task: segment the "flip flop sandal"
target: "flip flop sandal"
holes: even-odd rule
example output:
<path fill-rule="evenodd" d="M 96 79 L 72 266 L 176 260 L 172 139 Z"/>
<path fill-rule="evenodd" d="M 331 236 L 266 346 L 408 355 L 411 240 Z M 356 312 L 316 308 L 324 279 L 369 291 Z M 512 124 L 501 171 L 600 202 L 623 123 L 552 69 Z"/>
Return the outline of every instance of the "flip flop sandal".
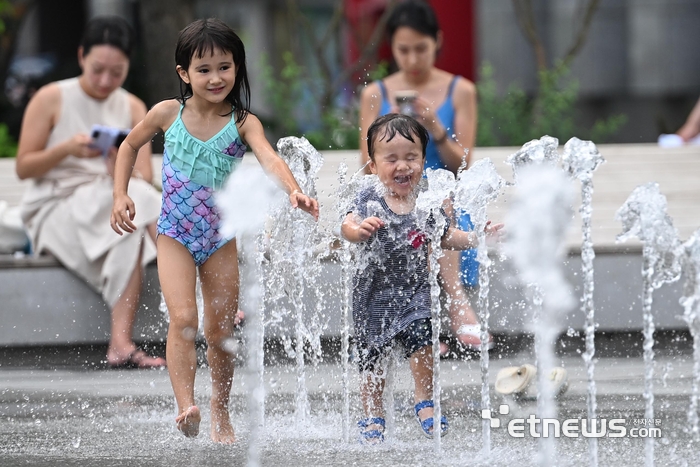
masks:
<path fill-rule="evenodd" d="M 422 409 L 434 407 L 434 400 L 425 400 L 416 404 L 414 408 L 417 420 L 425 436 L 431 439 L 433 438 L 433 434 L 432 430 L 434 426 L 434 419 L 431 417 L 421 420 L 418 414 Z M 443 436 L 447 434 L 449 426 L 447 419 L 444 415 L 441 418 L 441 435 Z"/>
<path fill-rule="evenodd" d="M 154 364 L 144 364 L 144 360 L 151 359 L 156 361 L 161 360 L 165 362 L 163 358 L 149 356 L 146 352 L 140 349 L 136 349 L 131 353 L 122 362 L 114 363 L 107 362 L 107 367 L 111 369 L 155 369 L 164 368 L 167 366 L 165 363 L 161 364 L 156 363 Z"/>
<path fill-rule="evenodd" d="M 360 442 L 364 444 L 378 444 L 384 442 L 385 419 L 378 417 L 364 418 L 357 423 L 360 428 L 360 436 L 361 434 Z M 380 430 L 375 429 L 371 430 L 366 429 L 371 425 L 379 425 L 383 428 Z"/>
<path fill-rule="evenodd" d="M 567 370 L 561 367 L 555 367 L 550 372 L 547 379 L 553 397 L 560 397 L 568 388 L 568 374 Z M 537 399 L 537 384 L 534 383 L 528 386 L 524 392 L 524 397 L 531 399 Z"/>
<path fill-rule="evenodd" d="M 535 366 L 528 364 L 517 367 L 507 367 L 500 370 L 497 375 L 496 379 L 495 388 L 496 392 L 505 395 L 519 395 L 524 393 L 532 384 L 535 378 L 537 371 Z"/>
<path fill-rule="evenodd" d="M 551 382 L 552 380 L 553 390 L 554 397 L 558 397 L 565 393 L 568 389 L 568 374 L 567 370 L 561 367 L 557 367 L 551 370 L 550 377 Z"/>

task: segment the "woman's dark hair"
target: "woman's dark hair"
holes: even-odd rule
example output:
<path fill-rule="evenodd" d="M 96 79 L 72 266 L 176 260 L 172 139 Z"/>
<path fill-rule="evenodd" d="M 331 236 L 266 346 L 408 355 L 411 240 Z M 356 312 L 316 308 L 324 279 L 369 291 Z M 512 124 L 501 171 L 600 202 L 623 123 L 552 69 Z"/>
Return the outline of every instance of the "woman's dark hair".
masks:
<path fill-rule="evenodd" d="M 418 121 L 411 117 L 403 114 L 389 113 L 376 119 L 370 126 L 368 130 L 367 137 L 368 153 L 371 160 L 374 160 L 374 147 L 376 139 L 390 141 L 395 137 L 397 133 L 413 143 L 416 136 L 419 140 L 422 148 L 422 157 L 425 158 L 426 154 L 426 149 L 429 138 L 429 133 Z"/>
<path fill-rule="evenodd" d="M 230 103 L 236 113 L 236 123 L 244 121 L 249 112 L 250 100 L 250 87 L 248 81 L 244 46 L 238 35 L 227 25 L 221 20 L 214 18 L 196 20 L 181 31 L 178 38 L 175 54 L 176 65 L 187 71 L 193 57 L 201 58 L 206 54 L 210 54 L 216 49 L 231 53 L 236 69 L 236 76 L 233 88 L 226 97 L 226 101 Z M 192 87 L 180 79 L 180 96 L 183 103 L 192 95 Z"/>
<path fill-rule="evenodd" d="M 128 57 L 130 57 L 135 44 L 135 40 L 133 30 L 129 24 L 124 18 L 117 16 L 98 16 L 89 20 L 85 28 L 80 44 L 83 49 L 83 55 L 87 55 L 93 46 L 108 45 L 115 47 L 122 51 Z"/>
<path fill-rule="evenodd" d="M 396 31 L 402 27 L 407 27 L 431 37 L 436 40 L 440 29 L 435 11 L 429 4 L 421 0 L 408 0 L 398 4 L 391 13 L 387 22 L 386 29 L 389 39 L 393 38 Z"/>

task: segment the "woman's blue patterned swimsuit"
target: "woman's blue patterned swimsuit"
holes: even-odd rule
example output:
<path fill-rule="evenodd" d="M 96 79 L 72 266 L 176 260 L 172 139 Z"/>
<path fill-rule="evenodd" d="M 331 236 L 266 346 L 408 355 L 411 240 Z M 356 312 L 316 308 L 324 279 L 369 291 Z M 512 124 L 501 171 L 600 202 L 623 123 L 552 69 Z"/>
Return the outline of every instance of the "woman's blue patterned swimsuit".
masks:
<path fill-rule="evenodd" d="M 220 214 L 215 202 L 214 193 L 241 161 L 246 149 L 240 138 L 233 116 L 230 122 L 216 135 L 205 142 L 198 139 L 188 133 L 181 119 L 182 107 L 180 113 L 175 121 L 165 133 L 165 148 L 163 156 L 162 181 L 163 188 L 161 213 L 157 225 L 157 232 L 176 240 L 186 247 L 192 255 L 196 265 L 200 266 L 216 251 L 232 239 L 224 237 L 219 233 L 221 222 Z"/>

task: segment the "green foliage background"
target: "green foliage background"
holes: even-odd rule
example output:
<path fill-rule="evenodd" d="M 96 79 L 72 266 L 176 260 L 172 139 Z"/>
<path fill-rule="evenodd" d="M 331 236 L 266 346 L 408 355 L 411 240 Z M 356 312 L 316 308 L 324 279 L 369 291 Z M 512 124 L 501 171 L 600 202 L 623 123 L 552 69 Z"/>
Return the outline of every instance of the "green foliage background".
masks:
<path fill-rule="evenodd" d="M 528 96 L 518 85 L 512 84 L 502 96 L 497 92 L 493 66 L 485 62 L 480 69 L 480 79 L 477 84 L 478 100 L 478 122 L 476 146 L 519 146 L 533 139 L 537 139 L 544 135 L 553 136 L 564 142 L 574 136 L 599 143 L 604 142 L 620 128 L 627 120 L 626 115 L 614 115 L 607 118 L 597 120 L 591 128 L 583 128 L 576 124 L 576 104 L 578 97 L 578 81 L 569 77 L 570 71 L 562 63 L 549 70 L 541 71 L 538 76 L 538 93 L 534 96 Z"/>
<path fill-rule="evenodd" d="M 534 97 L 515 84 L 511 84 L 503 95 L 498 93 L 495 78 L 495 71 L 490 64 L 484 63 L 480 70 L 480 79 L 477 84 L 478 100 L 478 124 L 476 146 L 518 146 L 544 135 L 554 136 L 563 142 L 574 136 L 599 143 L 604 142 L 626 122 L 626 115 L 616 115 L 597 120 L 591 128 L 585 128 L 576 124 L 576 105 L 578 98 L 578 82 L 570 76 L 570 70 L 561 64 L 538 74 L 538 90 Z M 284 52 L 283 57 L 283 66 L 279 74 L 275 75 L 268 60 L 263 60 L 263 78 L 264 86 L 275 116 L 270 123 L 272 130 L 281 135 L 303 135 L 318 149 L 359 149 L 358 106 L 357 98 L 350 106 L 342 107 L 335 105 L 330 108 L 321 109 L 319 125 L 313 129 L 302 132 L 300 123 L 318 118 L 311 109 L 318 109 L 319 103 L 313 101 L 313 96 L 305 95 L 305 89 L 313 88 L 313 84 L 304 67 L 297 63 L 292 52 Z M 370 82 L 388 75 L 388 64 L 384 62 L 369 75 Z"/>
<path fill-rule="evenodd" d="M 17 144 L 10 134 L 7 125 L 4 123 L 0 123 L 0 157 L 15 157 L 17 150 Z M 3 19 L 6 15 L 11 14 L 13 10 L 12 6 L 8 0 L 0 0 L 0 35 L 5 32 L 5 23 Z"/>

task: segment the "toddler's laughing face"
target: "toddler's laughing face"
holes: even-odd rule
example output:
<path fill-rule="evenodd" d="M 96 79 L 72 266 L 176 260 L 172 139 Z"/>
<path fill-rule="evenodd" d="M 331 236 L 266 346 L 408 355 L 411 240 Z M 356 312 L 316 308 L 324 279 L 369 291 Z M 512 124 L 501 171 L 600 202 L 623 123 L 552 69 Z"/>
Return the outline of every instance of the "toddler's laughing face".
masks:
<path fill-rule="evenodd" d="M 389 196 L 400 198 L 405 198 L 413 195 L 422 177 L 424 161 L 420 139 L 414 135 L 413 142 L 403 137 L 400 133 L 396 133 L 388 142 L 384 136 L 378 137 L 375 143 L 374 156 L 369 165 L 372 172 L 376 174 L 381 182 L 387 188 Z"/>

